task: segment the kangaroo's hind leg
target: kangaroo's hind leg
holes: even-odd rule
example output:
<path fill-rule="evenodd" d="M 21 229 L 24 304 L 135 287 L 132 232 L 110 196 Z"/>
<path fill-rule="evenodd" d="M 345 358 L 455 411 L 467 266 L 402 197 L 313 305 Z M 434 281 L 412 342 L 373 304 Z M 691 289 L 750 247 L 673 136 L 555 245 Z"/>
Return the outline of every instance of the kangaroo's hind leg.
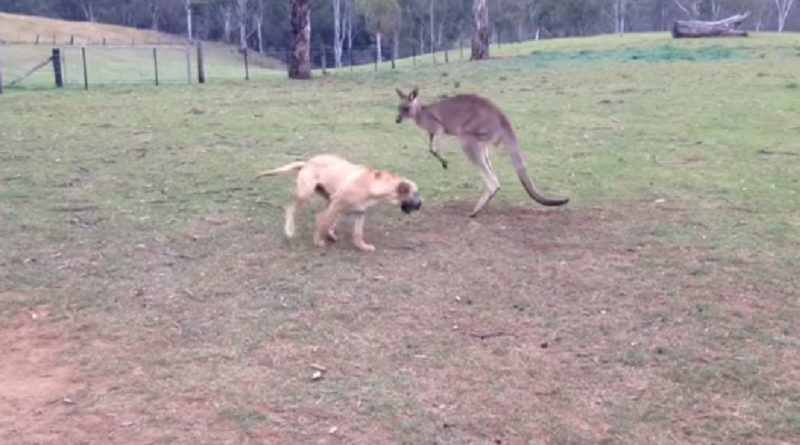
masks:
<path fill-rule="evenodd" d="M 487 189 L 478 201 L 469 216 L 474 218 L 500 189 L 498 178 L 492 168 L 489 158 L 488 144 L 483 143 L 480 141 L 472 139 L 462 141 L 462 146 L 466 155 L 469 159 L 478 169 L 480 174 L 486 185 Z"/>

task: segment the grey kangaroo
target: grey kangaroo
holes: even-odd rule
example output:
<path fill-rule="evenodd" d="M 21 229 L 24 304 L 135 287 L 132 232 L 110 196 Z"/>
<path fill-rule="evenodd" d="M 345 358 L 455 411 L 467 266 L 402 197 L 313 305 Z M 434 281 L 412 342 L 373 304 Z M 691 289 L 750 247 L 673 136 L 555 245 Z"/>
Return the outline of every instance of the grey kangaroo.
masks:
<path fill-rule="evenodd" d="M 400 101 L 396 123 L 400 123 L 405 119 L 413 119 L 416 124 L 428 132 L 430 139 L 429 151 L 441 162 L 442 167 L 446 169 L 448 165 L 442 155 L 441 142 L 445 135 L 455 136 L 469 160 L 477 167 L 488 189 L 477 202 L 470 216 L 474 218 L 499 190 L 499 182 L 489 159 L 489 146 L 503 144 L 509 152 L 515 170 L 525 190 L 534 201 L 546 206 L 559 206 L 567 203 L 569 198 L 548 198 L 541 194 L 528 177 L 526 161 L 521 155 L 515 134 L 510 123 L 502 111 L 488 99 L 470 94 L 457 95 L 428 105 L 422 105 L 418 99 L 417 87 L 408 95 L 396 88 Z"/>

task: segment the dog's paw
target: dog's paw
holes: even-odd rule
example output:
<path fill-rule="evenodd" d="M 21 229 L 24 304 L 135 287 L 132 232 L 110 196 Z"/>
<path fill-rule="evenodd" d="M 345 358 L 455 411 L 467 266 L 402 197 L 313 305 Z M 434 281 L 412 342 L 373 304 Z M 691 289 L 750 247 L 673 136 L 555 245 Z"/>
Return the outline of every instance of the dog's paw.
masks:
<path fill-rule="evenodd" d="M 448 162 L 444 160 L 443 161 L 442 159 L 441 164 L 443 168 L 444 169 L 448 169 Z"/>

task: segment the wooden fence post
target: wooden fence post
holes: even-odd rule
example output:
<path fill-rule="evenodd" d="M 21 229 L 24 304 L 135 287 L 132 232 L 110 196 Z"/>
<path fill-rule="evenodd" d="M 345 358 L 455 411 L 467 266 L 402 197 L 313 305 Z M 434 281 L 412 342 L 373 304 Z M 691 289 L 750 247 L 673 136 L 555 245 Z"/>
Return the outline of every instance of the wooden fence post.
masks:
<path fill-rule="evenodd" d="M 35 44 L 37 45 L 39 44 L 40 36 L 38 33 L 36 36 Z"/>
<path fill-rule="evenodd" d="M 354 63 L 353 52 L 352 47 L 349 47 L 348 49 L 349 57 L 350 70 L 352 73 Z"/>
<path fill-rule="evenodd" d="M 249 70 L 248 53 L 248 49 L 246 46 L 243 51 L 244 60 L 245 74 L 245 80 L 249 82 Z"/>
<path fill-rule="evenodd" d="M 416 45 L 412 45 L 412 55 L 413 65 L 416 69 Z"/>
<path fill-rule="evenodd" d="M 374 58 L 374 70 L 377 71 L 378 69 L 378 46 L 373 44 L 374 48 L 373 54 Z"/>
<path fill-rule="evenodd" d="M 449 61 L 448 50 L 446 46 L 444 52 L 445 62 L 446 64 L 450 62 Z"/>
<path fill-rule="evenodd" d="M 88 78 L 87 67 L 86 54 L 86 50 L 85 46 L 82 46 L 81 50 L 82 58 L 83 69 L 84 81 L 85 90 L 88 90 Z"/>
<path fill-rule="evenodd" d="M 74 35 L 71 35 L 70 40 L 70 45 L 74 45 Z"/>
<path fill-rule="evenodd" d="M 196 43 L 197 47 L 197 57 L 198 83 L 203 84 L 205 83 L 204 60 L 203 55 L 202 42 L 198 39 Z"/>
<path fill-rule="evenodd" d="M 187 46 L 186 49 L 186 66 L 187 84 L 191 84 L 191 78 L 192 80 L 191 71 L 191 46 Z"/>
<path fill-rule="evenodd" d="M 55 84 L 56 88 L 63 88 L 63 83 L 61 61 L 61 48 L 53 48 L 52 51 L 51 60 L 53 67 Z"/>
<path fill-rule="evenodd" d="M 157 52 L 157 48 L 153 47 L 154 72 L 155 81 L 155 85 L 159 87 L 159 74 L 158 65 Z"/>
<path fill-rule="evenodd" d="M 61 63 L 62 79 L 64 84 L 67 84 L 67 76 L 66 55 L 66 51 L 61 51 L 61 57 L 62 65 Z"/>
<path fill-rule="evenodd" d="M 4 49 L 4 45 L 0 45 L 0 94 L 3 94 L 4 83 L 3 82 L 3 63 L 4 61 L 3 57 Z"/>
<path fill-rule="evenodd" d="M 323 75 L 327 74 L 325 46 L 323 42 L 320 45 L 320 62 Z"/>

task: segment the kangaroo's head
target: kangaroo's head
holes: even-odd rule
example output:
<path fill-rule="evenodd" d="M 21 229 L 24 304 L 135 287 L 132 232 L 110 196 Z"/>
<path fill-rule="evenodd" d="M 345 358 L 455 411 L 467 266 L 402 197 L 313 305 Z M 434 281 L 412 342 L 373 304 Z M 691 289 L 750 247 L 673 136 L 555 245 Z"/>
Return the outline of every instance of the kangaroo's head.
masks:
<path fill-rule="evenodd" d="M 411 93 L 407 95 L 397 88 L 396 91 L 400 99 L 400 102 L 398 106 L 398 114 L 396 119 L 396 123 L 401 123 L 403 119 L 412 118 L 419 112 L 421 106 L 418 100 L 418 88 L 415 88 Z"/>

